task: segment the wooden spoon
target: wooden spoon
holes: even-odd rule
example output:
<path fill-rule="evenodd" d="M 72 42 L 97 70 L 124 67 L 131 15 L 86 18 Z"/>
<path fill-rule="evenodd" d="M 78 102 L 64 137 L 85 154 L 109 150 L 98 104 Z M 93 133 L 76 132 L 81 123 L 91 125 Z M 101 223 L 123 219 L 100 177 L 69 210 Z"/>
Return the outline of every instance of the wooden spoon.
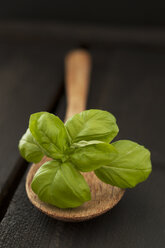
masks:
<path fill-rule="evenodd" d="M 26 190 L 28 197 L 34 206 L 46 214 L 56 219 L 75 222 L 76 221 L 82 221 L 93 218 L 102 214 L 106 212 L 117 204 L 122 197 L 125 191 L 122 189 L 104 183 L 97 178 L 93 172 L 83 173 L 86 180 L 90 187 L 92 199 L 81 206 L 73 209 L 61 209 L 51 205 L 43 202 L 39 200 L 38 196 L 32 191 L 31 187 L 31 183 L 34 175 L 41 165 L 51 159 L 44 157 L 40 163 L 32 165 L 28 173 L 26 180 Z M 70 52 L 65 59 L 66 83 L 67 103 L 67 107 L 65 121 L 73 115 L 82 111 L 85 109 L 86 105 L 88 90 L 90 73 L 91 69 L 91 59 L 90 55 L 87 51 L 83 50 L 76 50 Z"/>

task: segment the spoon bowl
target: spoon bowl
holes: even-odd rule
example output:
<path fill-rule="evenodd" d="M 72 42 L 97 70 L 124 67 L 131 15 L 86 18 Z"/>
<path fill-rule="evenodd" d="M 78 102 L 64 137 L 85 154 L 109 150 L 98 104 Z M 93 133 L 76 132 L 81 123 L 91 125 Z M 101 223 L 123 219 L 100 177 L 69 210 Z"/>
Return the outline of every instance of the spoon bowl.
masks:
<path fill-rule="evenodd" d="M 89 186 L 90 187 L 92 199 L 79 207 L 71 209 L 61 209 L 49 204 L 42 202 L 35 193 L 31 190 L 31 183 L 33 178 L 35 174 L 42 164 L 49 160 L 51 160 L 46 157 L 44 157 L 40 163 L 32 165 L 27 175 L 26 184 L 26 190 L 28 197 L 34 206 L 38 208 L 41 211 L 49 216 L 59 220 L 73 222 L 82 221 L 90 219 L 98 216 L 106 212 L 115 206 L 120 200 L 124 194 L 125 190 L 104 183 L 97 178 L 93 172 L 83 173 L 83 175 Z"/>

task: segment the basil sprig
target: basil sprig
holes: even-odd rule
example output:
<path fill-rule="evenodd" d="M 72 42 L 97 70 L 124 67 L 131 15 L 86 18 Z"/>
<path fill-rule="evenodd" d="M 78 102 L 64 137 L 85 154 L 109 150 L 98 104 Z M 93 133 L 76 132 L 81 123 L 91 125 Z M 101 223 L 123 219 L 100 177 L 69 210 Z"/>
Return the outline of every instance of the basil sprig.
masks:
<path fill-rule="evenodd" d="M 32 189 L 42 201 L 56 206 L 60 208 L 73 208 L 78 206 L 91 199 L 90 189 L 81 172 L 85 172 L 94 171 L 97 177 L 104 182 L 122 188 L 131 188 L 135 186 L 139 183 L 147 179 L 152 170 L 150 158 L 150 152 L 142 146 L 134 142 L 127 140 L 122 140 L 109 144 L 117 134 L 119 130 L 114 116 L 106 111 L 93 109 L 87 110 L 75 115 L 64 124 L 58 117 L 47 112 L 40 112 L 30 115 L 29 126 L 26 132 L 22 137 L 19 143 L 19 149 L 21 154 L 27 161 L 37 163 L 42 159 L 44 155 L 53 159 L 43 164 L 36 173 L 31 184 Z"/>

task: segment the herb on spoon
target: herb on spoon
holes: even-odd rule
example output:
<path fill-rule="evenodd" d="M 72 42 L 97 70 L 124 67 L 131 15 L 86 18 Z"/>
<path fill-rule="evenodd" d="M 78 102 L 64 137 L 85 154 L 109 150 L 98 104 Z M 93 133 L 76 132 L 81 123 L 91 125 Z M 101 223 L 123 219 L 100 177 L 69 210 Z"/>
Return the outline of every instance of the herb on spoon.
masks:
<path fill-rule="evenodd" d="M 134 187 L 139 183 L 146 180 L 151 172 L 152 168 L 150 158 L 150 152 L 142 146 L 132 141 L 126 140 L 121 140 L 111 143 L 119 131 L 115 118 L 110 112 L 94 109 L 90 109 L 82 112 L 71 117 L 65 124 L 56 116 L 47 112 L 40 112 L 30 115 L 29 126 L 26 132 L 22 137 L 19 143 L 19 149 L 21 154 L 27 161 L 36 163 L 40 162 L 44 155 L 45 155 L 53 160 L 45 163 L 39 168 L 34 177 L 31 185 L 32 189 L 38 196 L 41 201 L 54 205 L 60 208 L 74 208 L 79 206 L 85 202 L 91 200 L 91 194 L 90 189 L 81 172 L 88 172 L 93 171 L 100 180 L 108 184 L 122 188 L 130 188 Z"/>

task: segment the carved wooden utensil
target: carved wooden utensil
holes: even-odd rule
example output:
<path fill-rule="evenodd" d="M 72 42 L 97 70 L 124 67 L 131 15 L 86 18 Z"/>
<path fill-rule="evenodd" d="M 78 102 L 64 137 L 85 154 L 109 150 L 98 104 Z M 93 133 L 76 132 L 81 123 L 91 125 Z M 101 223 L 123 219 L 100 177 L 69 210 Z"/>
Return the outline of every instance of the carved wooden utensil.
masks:
<path fill-rule="evenodd" d="M 46 214 L 56 219 L 67 221 L 83 221 L 100 215 L 106 212 L 117 204 L 124 194 L 124 190 L 104 183 L 97 178 L 93 172 L 83 173 L 86 180 L 90 187 L 92 199 L 81 206 L 73 209 L 60 209 L 54 206 L 45 203 L 39 200 L 38 196 L 32 191 L 31 187 L 31 183 L 34 175 L 41 165 L 51 159 L 44 157 L 40 163 L 32 165 L 28 173 L 26 180 L 26 189 L 28 197 L 34 206 Z M 88 92 L 89 83 L 91 67 L 91 59 L 90 55 L 87 51 L 83 50 L 74 50 L 67 55 L 65 59 L 65 69 L 66 75 L 65 79 L 66 85 L 67 103 L 67 107 L 65 121 L 73 115 L 82 111 L 85 110 Z"/>

